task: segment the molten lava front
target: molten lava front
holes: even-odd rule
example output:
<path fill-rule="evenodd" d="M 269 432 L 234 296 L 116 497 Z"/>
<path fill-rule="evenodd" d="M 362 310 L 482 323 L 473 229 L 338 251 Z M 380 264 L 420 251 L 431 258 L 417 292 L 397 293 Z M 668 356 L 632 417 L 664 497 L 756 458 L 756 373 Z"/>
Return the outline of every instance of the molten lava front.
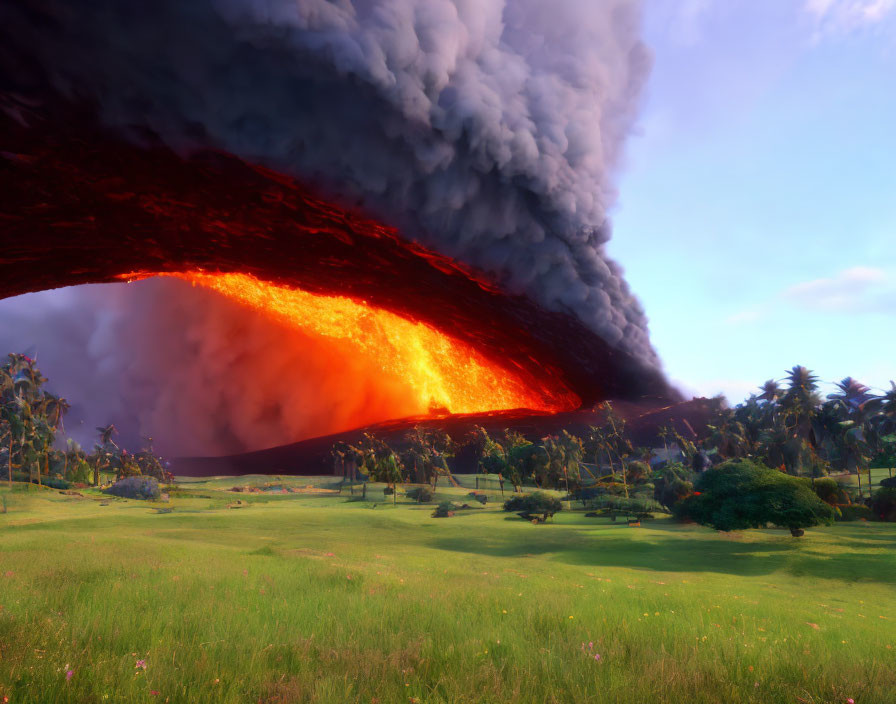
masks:
<path fill-rule="evenodd" d="M 471 347 L 440 332 L 428 324 L 413 321 L 386 310 L 347 297 L 319 295 L 266 282 L 247 274 L 188 272 L 173 275 L 218 292 L 282 323 L 322 337 L 344 341 L 360 354 L 372 359 L 385 372 L 401 379 L 409 386 L 422 408 L 440 408 L 452 413 L 470 413 L 521 408 L 554 412 L 574 409 L 580 401 L 571 391 L 563 392 L 551 387 L 531 390 L 515 375 L 497 363 L 487 359 Z"/>

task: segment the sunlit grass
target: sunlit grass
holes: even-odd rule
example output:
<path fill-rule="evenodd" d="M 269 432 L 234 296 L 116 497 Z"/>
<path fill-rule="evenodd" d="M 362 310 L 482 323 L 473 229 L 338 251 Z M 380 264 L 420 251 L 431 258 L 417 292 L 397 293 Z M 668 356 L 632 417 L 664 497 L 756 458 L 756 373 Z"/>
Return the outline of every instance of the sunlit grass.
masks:
<path fill-rule="evenodd" d="M 165 514 L 142 502 L 71 497 L 48 491 L 13 491 L 0 520 L 0 693 L 14 702 L 501 702 L 845 702 L 896 702 L 896 525 L 855 523 L 811 530 L 799 541 L 784 531 L 750 531 L 729 536 L 660 519 L 637 528 L 561 512 L 553 524 L 535 526 L 499 511 L 497 501 L 447 519 L 430 519 L 431 507 L 402 502 L 394 509 L 379 488 L 370 488 L 366 502 L 347 502 L 347 495 L 235 495 L 221 489 L 271 478 L 201 481 L 185 485 L 191 496 L 174 498 Z M 334 479 L 292 478 L 289 485 L 327 487 Z M 443 489 L 440 496 L 461 499 L 468 489 Z M 243 509 L 226 508 L 237 498 L 250 502 Z"/>

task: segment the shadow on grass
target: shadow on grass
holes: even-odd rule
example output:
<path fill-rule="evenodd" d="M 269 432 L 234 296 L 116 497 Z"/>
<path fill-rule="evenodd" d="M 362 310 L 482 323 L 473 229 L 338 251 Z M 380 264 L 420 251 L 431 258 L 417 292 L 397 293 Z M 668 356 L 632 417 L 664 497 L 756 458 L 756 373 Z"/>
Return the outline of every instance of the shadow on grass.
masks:
<path fill-rule="evenodd" d="M 758 533 L 742 539 L 714 534 L 703 528 L 672 525 L 650 524 L 651 532 L 627 536 L 583 534 L 570 531 L 552 531 L 550 525 L 535 527 L 524 537 L 518 533 L 466 539 L 457 537 L 435 539 L 429 544 L 436 549 L 497 557 L 524 558 L 528 556 L 553 555 L 555 560 L 569 564 L 593 567 L 621 567 L 666 572 L 710 572 L 747 576 L 761 576 L 781 571 L 797 576 L 890 584 L 896 584 L 896 555 L 858 540 L 844 540 L 843 551 L 831 550 L 827 543 L 813 543 L 810 538 L 793 539 L 784 531 L 780 536 Z"/>

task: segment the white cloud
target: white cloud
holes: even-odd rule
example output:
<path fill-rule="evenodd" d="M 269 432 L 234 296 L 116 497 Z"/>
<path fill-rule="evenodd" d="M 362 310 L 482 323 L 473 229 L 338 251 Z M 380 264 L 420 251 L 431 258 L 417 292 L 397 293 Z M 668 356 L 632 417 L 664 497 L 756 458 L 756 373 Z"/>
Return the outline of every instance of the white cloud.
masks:
<path fill-rule="evenodd" d="M 845 312 L 856 313 L 879 312 L 896 312 L 896 290 L 893 277 L 883 269 L 872 267 L 853 267 L 842 271 L 832 277 L 813 280 L 799 283 L 790 287 L 783 292 L 783 297 L 802 307 L 825 312 Z"/>
<path fill-rule="evenodd" d="M 879 24 L 896 15 L 896 0 L 806 0 L 804 10 L 811 18 L 815 25 L 816 39 L 827 35 L 844 34 Z"/>

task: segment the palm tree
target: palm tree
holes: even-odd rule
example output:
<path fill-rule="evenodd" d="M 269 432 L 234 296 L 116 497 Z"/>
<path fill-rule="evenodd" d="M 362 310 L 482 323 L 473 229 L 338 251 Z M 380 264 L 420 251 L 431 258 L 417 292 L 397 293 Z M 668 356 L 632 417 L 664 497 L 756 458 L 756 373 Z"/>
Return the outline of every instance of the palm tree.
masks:
<path fill-rule="evenodd" d="M 896 382 L 890 381 L 891 387 L 878 400 L 875 408 L 876 412 L 871 419 L 871 423 L 877 436 L 881 443 L 882 449 L 887 450 L 888 465 L 893 465 L 893 458 L 896 453 Z M 893 477 L 893 466 L 888 466 L 888 476 Z"/>
<path fill-rule="evenodd" d="M 0 431 L 7 456 L 7 466 L 10 484 L 12 480 L 12 468 L 16 458 L 19 468 L 28 467 L 31 479 L 36 468 L 38 484 L 42 484 L 41 473 L 49 473 L 49 459 L 56 433 L 69 406 L 65 400 L 47 392 L 41 387 L 47 380 L 40 372 L 34 360 L 22 354 L 9 354 L 6 362 L 0 368 Z"/>
<path fill-rule="evenodd" d="M 842 381 L 835 384 L 840 391 L 827 395 L 828 399 L 844 406 L 847 413 L 851 415 L 861 412 L 868 403 L 876 398 L 874 394 L 870 393 L 870 388 L 851 377 L 846 377 Z"/>
<path fill-rule="evenodd" d="M 787 374 L 789 386 L 782 400 L 782 404 L 799 428 L 793 427 L 798 432 L 808 435 L 807 425 L 821 401 L 817 391 L 818 377 L 804 366 L 796 365 Z"/>
<path fill-rule="evenodd" d="M 571 473 L 578 484 L 580 477 L 579 467 L 583 454 L 583 445 L 580 439 L 563 430 L 559 436 L 549 436 L 543 439 L 543 447 L 549 459 L 549 466 L 562 472 L 564 479 L 566 491 L 569 495 L 569 478 Z"/>
<path fill-rule="evenodd" d="M 717 411 L 712 423 L 708 424 L 707 429 L 709 434 L 704 440 L 702 444 L 704 448 L 715 449 L 721 457 L 726 458 L 742 457 L 751 454 L 751 445 L 744 425 L 737 419 L 734 411 L 721 406 Z"/>
<path fill-rule="evenodd" d="M 531 468 L 531 457 L 534 445 L 521 434 L 505 428 L 504 435 L 504 444 L 506 460 L 507 474 L 514 488 L 515 493 L 521 492 L 524 477 L 529 475 Z"/>
<path fill-rule="evenodd" d="M 632 444 L 625 436 L 625 420 L 615 412 L 610 402 L 605 402 L 603 406 L 604 410 L 604 422 L 602 426 L 589 428 L 589 446 L 595 451 L 595 464 L 599 464 L 599 453 L 604 453 L 608 460 L 611 472 L 615 473 L 615 462 L 618 462 L 622 477 L 623 489 L 625 498 L 629 498 L 628 484 L 626 476 L 625 461 L 634 451 Z"/>
<path fill-rule="evenodd" d="M 778 381 L 770 379 L 766 381 L 759 387 L 762 393 L 755 397 L 759 400 L 766 401 L 767 403 L 774 404 L 782 397 L 782 390 Z"/>
<path fill-rule="evenodd" d="M 843 430 L 841 442 L 848 468 L 854 467 L 858 478 L 860 496 L 862 495 L 861 472 L 863 465 L 867 468 L 869 492 L 872 483 L 869 460 L 880 444 L 873 424 L 869 423 L 869 416 L 865 410 L 873 408 L 878 398 L 871 393 L 869 388 L 851 377 L 847 377 L 837 384 L 838 391 L 827 396 L 829 403 L 841 417 L 840 425 Z"/>

